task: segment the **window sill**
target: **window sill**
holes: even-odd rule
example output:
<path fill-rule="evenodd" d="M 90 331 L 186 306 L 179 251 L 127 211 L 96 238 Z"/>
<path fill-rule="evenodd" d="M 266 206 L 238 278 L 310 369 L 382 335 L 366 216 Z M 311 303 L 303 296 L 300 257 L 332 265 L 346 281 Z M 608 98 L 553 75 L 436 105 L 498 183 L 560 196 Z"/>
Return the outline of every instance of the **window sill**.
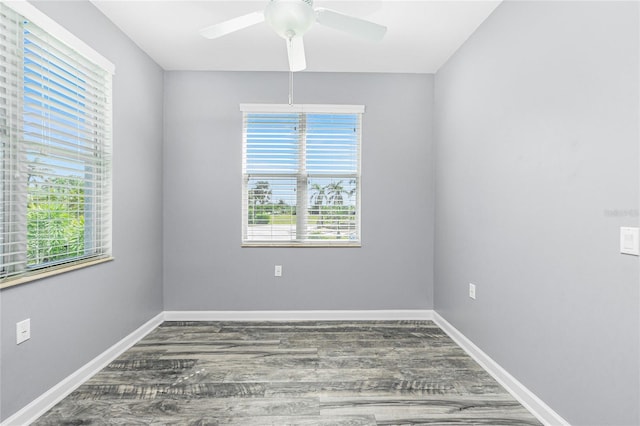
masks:
<path fill-rule="evenodd" d="M 246 248 L 254 248 L 258 247 L 265 248 L 359 248 L 362 246 L 361 242 L 355 242 L 336 243 L 320 242 L 316 243 L 302 242 L 298 243 L 294 242 L 243 242 L 241 247 Z"/>
<path fill-rule="evenodd" d="M 21 275 L 14 278 L 8 278 L 6 281 L 0 282 L 0 290 L 3 289 L 27 283 L 41 279 L 92 266 L 112 261 L 114 257 L 106 257 L 104 258 L 94 259 L 63 265 L 49 269 L 44 270 L 40 272 L 33 272 L 30 274 Z"/>

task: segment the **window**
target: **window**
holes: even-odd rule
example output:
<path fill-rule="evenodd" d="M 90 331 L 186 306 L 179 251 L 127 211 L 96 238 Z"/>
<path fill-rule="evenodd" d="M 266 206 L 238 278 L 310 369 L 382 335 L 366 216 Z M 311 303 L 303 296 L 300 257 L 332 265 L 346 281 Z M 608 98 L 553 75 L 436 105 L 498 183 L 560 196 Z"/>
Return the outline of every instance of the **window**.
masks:
<path fill-rule="evenodd" d="M 110 257 L 111 247 L 111 80 L 114 66 L 26 2 L 14 2 L 9 6 L 0 2 L 0 284 L 26 276 L 37 275 L 55 268 Z"/>
<path fill-rule="evenodd" d="M 240 106 L 243 113 L 243 219 L 242 240 L 244 246 L 296 246 L 360 246 L 360 158 L 362 106 L 300 105 L 268 105 L 244 104 Z"/>

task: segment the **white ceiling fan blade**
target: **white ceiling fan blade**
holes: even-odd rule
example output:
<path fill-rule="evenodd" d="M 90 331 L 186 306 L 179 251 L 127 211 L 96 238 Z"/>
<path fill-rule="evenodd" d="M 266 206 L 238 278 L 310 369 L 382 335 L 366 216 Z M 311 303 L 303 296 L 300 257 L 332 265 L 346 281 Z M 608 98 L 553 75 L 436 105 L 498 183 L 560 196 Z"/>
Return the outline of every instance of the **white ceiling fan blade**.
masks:
<path fill-rule="evenodd" d="M 365 20 L 324 8 L 315 8 L 316 20 L 319 24 L 357 36 L 372 41 L 381 41 L 387 31 L 387 27 Z"/>
<path fill-rule="evenodd" d="M 288 57 L 289 61 L 290 71 L 294 72 L 301 71 L 306 69 L 306 62 L 303 39 L 301 36 L 295 36 L 285 41 L 287 42 L 287 49 Z"/>
<path fill-rule="evenodd" d="M 199 31 L 202 36 L 209 39 L 215 39 L 239 30 L 264 22 L 265 19 L 263 11 L 258 11 L 231 19 L 226 21 L 203 28 Z"/>

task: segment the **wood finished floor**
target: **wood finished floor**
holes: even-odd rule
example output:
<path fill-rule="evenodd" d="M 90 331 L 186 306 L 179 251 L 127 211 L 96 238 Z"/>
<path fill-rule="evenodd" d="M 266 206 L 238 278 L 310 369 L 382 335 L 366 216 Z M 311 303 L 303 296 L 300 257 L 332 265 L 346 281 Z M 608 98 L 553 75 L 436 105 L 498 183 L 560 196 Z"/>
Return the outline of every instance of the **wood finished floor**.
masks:
<path fill-rule="evenodd" d="M 346 426 L 397 425 L 535 425 L 541 424 L 441 330 L 431 321 L 303 322 L 165 322 L 36 421 L 36 425 L 83 425 L 106 424 L 129 425 L 342 425 Z"/>

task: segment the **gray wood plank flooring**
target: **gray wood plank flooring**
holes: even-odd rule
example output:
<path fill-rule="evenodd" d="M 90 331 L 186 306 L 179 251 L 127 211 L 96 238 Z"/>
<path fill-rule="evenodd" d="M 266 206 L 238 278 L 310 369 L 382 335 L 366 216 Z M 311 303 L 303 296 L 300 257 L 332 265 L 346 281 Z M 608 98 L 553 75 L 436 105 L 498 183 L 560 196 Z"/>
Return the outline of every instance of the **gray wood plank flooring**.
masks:
<path fill-rule="evenodd" d="M 349 426 L 394 425 L 537 425 L 542 424 L 514 399 L 439 328 L 431 321 L 387 321 L 217 322 L 165 322 L 37 420 L 36 425 L 277 425 L 332 425 Z"/>

